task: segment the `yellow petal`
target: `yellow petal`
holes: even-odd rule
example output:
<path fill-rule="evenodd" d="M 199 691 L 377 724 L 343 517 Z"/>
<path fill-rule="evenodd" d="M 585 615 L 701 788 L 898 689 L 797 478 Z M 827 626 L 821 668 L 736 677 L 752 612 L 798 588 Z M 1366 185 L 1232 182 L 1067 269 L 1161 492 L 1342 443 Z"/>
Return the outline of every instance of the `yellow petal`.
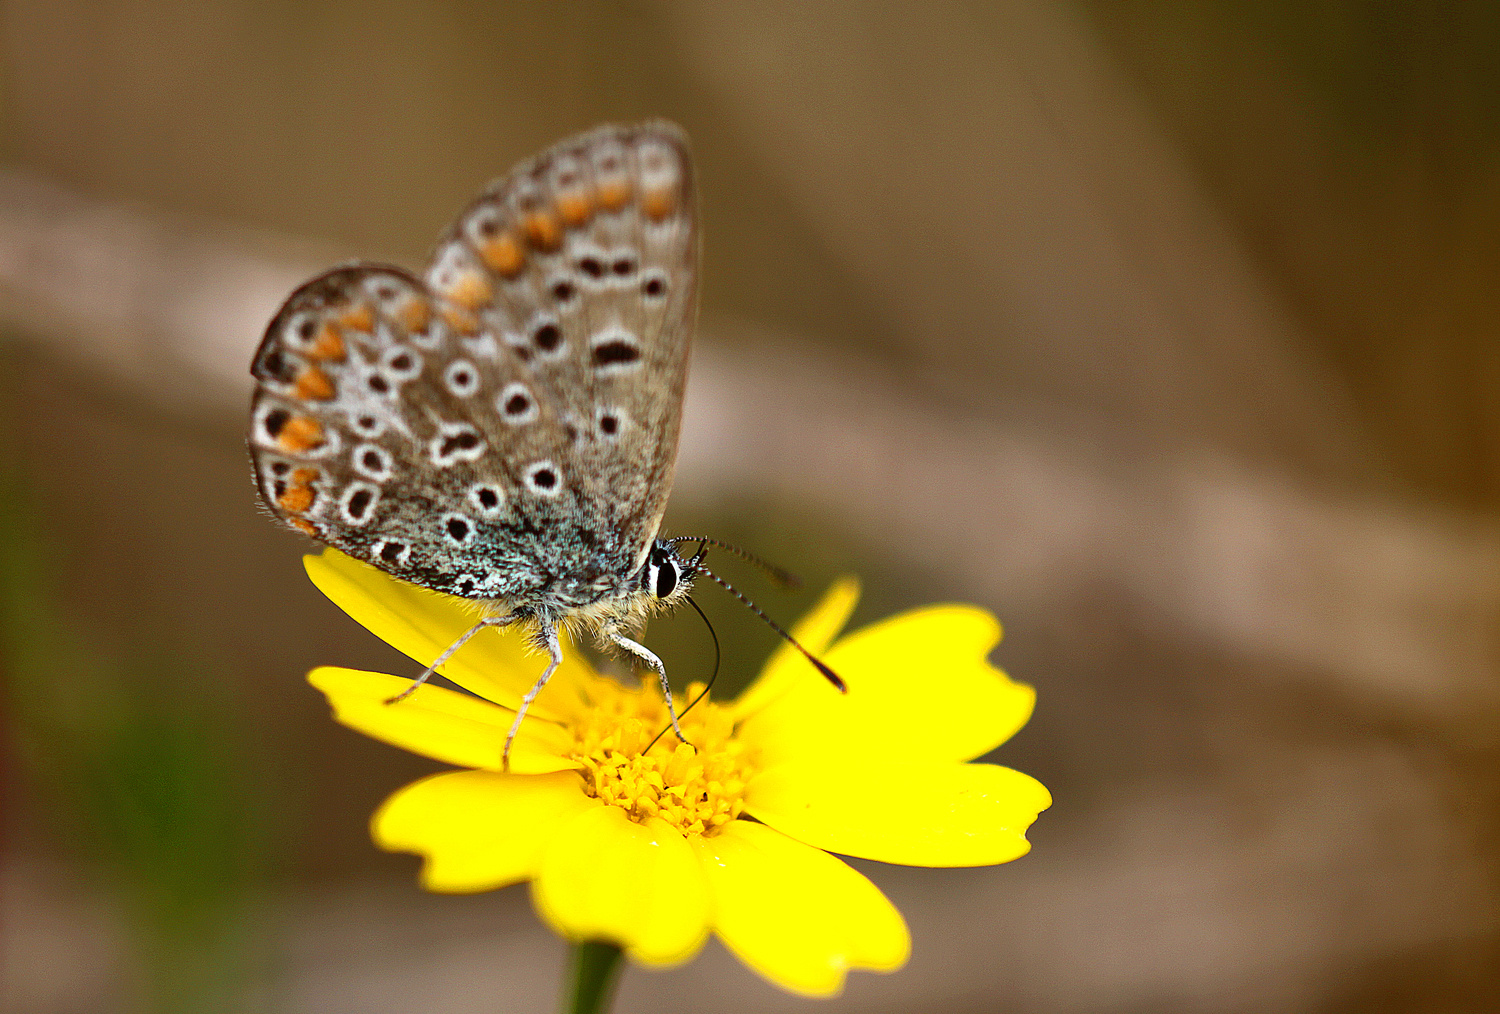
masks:
<path fill-rule="evenodd" d="M 759 676 L 734 702 L 733 711 L 737 722 L 757 712 L 805 680 L 815 680 L 826 692 L 838 694 L 792 645 L 783 642 L 775 651 Z M 843 628 L 858 602 L 861 590 L 858 581 L 851 577 L 842 577 L 835 582 L 807 615 L 791 628 L 792 635 L 814 655 L 822 655 Z"/>
<path fill-rule="evenodd" d="M 642 824 L 631 822 L 620 808 L 606 805 L 587 810 L 569 821 L 546 850 L 531 892 L 537 912 L 555 931 L 570 941 L 604 940 L 618 944 L 637 962 L 657 966 L 676 964 L 691 958 L 701 947 L 708 933 L 708 895 L 705 874 L 696 854 L 677 830 L 658 818 Z"/>
<path fill-rule="evenodd" d="M 372 817 L 372 836 L 382 849 L 423 854 L 422 886 L 431 891 L 458 893 L 491 890 L 535 876 L 545 847 L 561 827 L 580 812 L 603 805 L 583 793 L 580 778 L 570 771 L 541 775 L 500 774 L 483 770 L 435 774 L 396 791 Z"/>
<path fill-rule="evenodd" d="M 1012 736 L 1029 719 L 1036 695 L 1031 687 L 1013 681 L 985 660 L 1000 638 L 1000 626 L 991 614 L 972 606 L 940 605 L 907 612 L 864 628 L 841 639 L 822 656 L 848 683 L 848 693 L 840 696 L 812 671 L 742 725 L 739 737 L 759 749 L 763 764 L 817 756 L 836 764 L 857 758 L 905 757 L 915 759 L 968 760 L 982 755 Z"/>
<path fill-rule="evenodd" d="M 473 602 L 435 592 L 398 579 L 329 547 L 320 555 L 303 557 L 307 573 L 319 590 L 356 621 L 423 666 L 429 665 L 484 615 Z M 546 656 L 535 652 L 522 628 L 511 627 L 483 629 L 438 670 L 441 674 L 482 697 L 513 708 L 544 671 Z M 532 706 L 530 713 L 555 718 L 576 713 L 578 687 L 594 676 L 591 669 L 563 634 L 563 662 Z"/>
<path fill-rule="evenodd" d="M 1039 812 L 1051 804 L 1049 792 L 1032 777 L 997 765 L 942 762 L 885 763 L 854 760 L 837 768 L 827 763 L 789 762 L 760 772 L 746 788 L 746 812 L 799 841 L 836 853 L 907 865 L 938 867 L 990 865 L 1015 859 L 1030 850 L 1024 834 Z"/>
<path fill-rule="evenodd" d="M 423 686 L 405 700 L 387 704 L 391 697 L 410 687 L 410 681 L 384 674 L 323 666 L 308 673 L 309 683 L 326 694 L 337 721 L 383 742 L 454 765 L 497 771 L 501 770 L 503 745 L 515 713 L 483 700 L 436 686 Z M 515 740 L 510 759 L 510 770 L 523 775 L 576 768 L 578 763 L 567 758 L 573 743 L 572 734 L 563 727 L 528 713 Z"/>
<path fill-rule="evenodd" d="M 848 969 L 859 968 L 887 972 L 903 966 L 910 952 L 910 936 L 900 913 L 869 880 L 833 856 L 795 841 L 766 826 L 734 820 L 716 837 L 693 839 L 708 876 L 714 907 L 714 929 L 726 946 L 748 966 L 785 989 L 811 996 L 830 996 L 841 992 Z"/>

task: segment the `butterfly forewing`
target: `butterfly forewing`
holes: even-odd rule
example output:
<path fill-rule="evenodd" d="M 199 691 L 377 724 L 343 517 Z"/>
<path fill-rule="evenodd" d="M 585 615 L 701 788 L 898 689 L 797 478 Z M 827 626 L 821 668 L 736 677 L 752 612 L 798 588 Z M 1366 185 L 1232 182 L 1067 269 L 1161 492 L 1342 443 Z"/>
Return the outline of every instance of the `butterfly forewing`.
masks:
<path fill-rule="evenodd" d="M 274 319 L 251 368 L 258 381 L 249 436 L 260 488 L 272 510 L 295 528 L 410 581 L 469 597 L 528 603 L 545 595 L 555 608 L 581 607 L 617 591 L 640 568 L 661 520 L 671 481 L 695 300 L 697 245 L 691 168 L 682 135 L 667 124 L 603 129 L 564 142 L 519 167 L 480 196 L 441 240 L 423 277 L 376 264 L 339 268 L 298 289 Z"/>

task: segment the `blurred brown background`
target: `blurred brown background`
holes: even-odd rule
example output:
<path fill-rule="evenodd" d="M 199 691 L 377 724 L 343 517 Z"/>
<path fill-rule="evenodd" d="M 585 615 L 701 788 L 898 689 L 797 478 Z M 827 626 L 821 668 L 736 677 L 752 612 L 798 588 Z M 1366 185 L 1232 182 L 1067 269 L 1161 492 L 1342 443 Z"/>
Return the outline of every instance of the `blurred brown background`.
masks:
<path fill-rule="evenodd" d="M 936 871 L 862 865 L 909 917 L 915 956 L 895 977 L 854 976 L 843 999 L 817 1005 L 781 995 L 714 946 L 671 973 L 627 972 L 618 1009 L 1020 1012 L 1500 1010 L 1500 776 L 1500 4 L 1383 0 L 889 4 L 77 2 L 14 0 L 0 6 L 0 625 L 5 694 L 0 862 L 0 1010 L 25 1014 L 127 1011 L 552 1011 L 565 950 L 531 916 L 523 888 L 462 899 L 421 894 L 413 858 L 375 852 L 364 823 L 383 795 L 433 766 L 335 727 L 301 675 L 320 662 L 417 671 L 323 601 L 300 572 L 305 543 L 258 516 L 242 439 L 250 354 L 276 304 L 304 277 L 349 255 L 418 264 L 441 228 L 487 180 L 552 140 L 602 121 L 668 116 L 689 129 L 700 165 L 707 276 L 671 528 L 711 530 L 801 570 L 809 590 L 785 597 L 727 565 L 775 616 L 793 618 L 837 572 L 866 578 L 861 620 L 936 598 L 980 601 L 1007 622 L 999 663 L 1040 690 L 1035 720 L 995 758 L 1041 777 L 1058 801 L 1033 829 L 1034 854 L 994 870 Z M 726 686 L 744 684 L 772 636 L 706 590 L 727 654 Z M 707 664 L 706 637 L 689 613 L 651 629 L 679 674 Z"/>

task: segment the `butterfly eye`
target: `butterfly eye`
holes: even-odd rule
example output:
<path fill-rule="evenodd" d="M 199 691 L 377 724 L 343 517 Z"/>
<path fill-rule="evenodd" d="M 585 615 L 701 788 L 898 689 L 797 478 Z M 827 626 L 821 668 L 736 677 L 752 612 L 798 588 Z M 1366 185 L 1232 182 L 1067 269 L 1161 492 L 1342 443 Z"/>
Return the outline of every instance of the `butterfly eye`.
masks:
<path fill-rule="evenodd" d="M 675 562 L 670 560 L 656 570 L 654 593 L 658 599 L 664 599 L 671 595 L 678 585 L 678 572 Z"/>

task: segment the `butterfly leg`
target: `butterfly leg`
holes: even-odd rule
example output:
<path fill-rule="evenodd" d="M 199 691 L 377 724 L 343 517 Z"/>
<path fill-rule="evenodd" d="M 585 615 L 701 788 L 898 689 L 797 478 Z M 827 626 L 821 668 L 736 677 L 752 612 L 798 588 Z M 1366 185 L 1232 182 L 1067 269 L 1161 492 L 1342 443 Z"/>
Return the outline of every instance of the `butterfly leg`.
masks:
<path fill-rule="evenodd" d="M 660 681 L 665 703 L 669 713 L 673 732 L 681 742 L 693 746 L 685 737 L 680 729 L 663 661 L 643 645 L 625 636 L 616 629 L 605 627 L 602 633 L 610 642 L 641 661 L 654 670 Z"/>
<path fill-rule="evenodd" d="M 394 704 L 410 696 L 422 685 L 465 644 L 480 631 L 490 626 L 504 626 L 516 619 L 512 615 L 485 617 L 467 631 L 451 645 L 407 688 L 397 695 L 386 700 L 385 704 Z"/>
<path fill-rule="evenodd" d="M 540 627 L 539 638 L 549 657 L 549 663 L 540 677 L 530 690 L 523 696 L 506 738 L 502 754 L 502 770 L 509 771 L 509 753 L 527 710 L 549 680 L 562 661 L 562 654 L 556 627 L 544 622 Z"/>

